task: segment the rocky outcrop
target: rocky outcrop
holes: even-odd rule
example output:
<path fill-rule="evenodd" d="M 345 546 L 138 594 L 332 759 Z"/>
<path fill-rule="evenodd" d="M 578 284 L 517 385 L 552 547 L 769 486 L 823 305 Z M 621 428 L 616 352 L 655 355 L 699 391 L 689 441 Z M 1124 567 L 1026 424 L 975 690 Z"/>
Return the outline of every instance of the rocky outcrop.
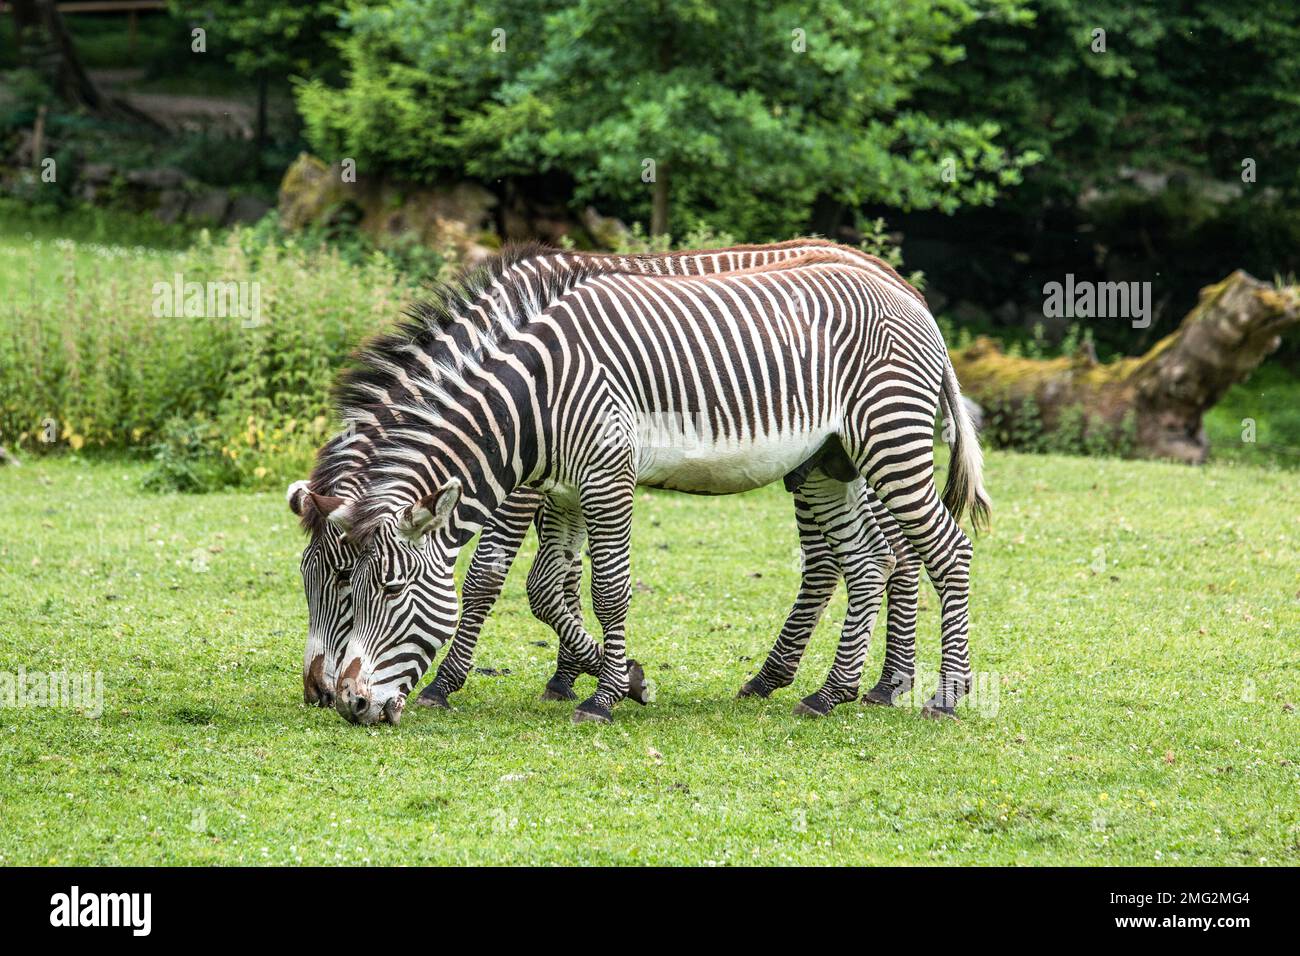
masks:
<path fill-rule="evenodd" d="M 303 152 L 287 170 L 281 182 L 278 210 L 282 226 L 289 229 L 351 221 L 381 244 L 414 239 L 426 246 L 451 253 L 462 263 L 471 265 L 494 253 L 501 243 L 495 229 L 494 210 L 498 200 L 487 188 L 468 182 L 436 187 L 411 187 L 358 175 L 355 182 L 345 181 L 343 167 L 330 165 Z"/>
<path fill-rule="evenodd" d="M 253 223 L 262 218 L 271 207 L 253 196 L 237 195 L 199 183 L 177 169 L 166 167 L 124 170 L 102 163 L 89 163 L 75 170 L 74 192 L 81 200 L 93 204 L 112 203 L 151 213 L 163 223 L 172 223 L 184 219 L 199 223 L 218 226 Z"/>
<path fill-rule="evenodd" d="M 343 206 L 354 198 L 342 181 L 338 170 L 331 171 L 325 163 L 303 152 L 285 172 L 280 185 L 277 208 L 281 224 L 285 229 L 298 230 L 313 224 L 327 224 Z"/>
<path fill-rule="evenodd" d="M 345 180 L 344 169 L 303 152 L 285 172 L 278 197 L 281 226 L 290 229 L 353 223 L 381 244 L 413 240 L 471 265 L 496 252 L 504 241 L 540 240 L 554 244 L 569 243 L 578 248 L 617 248 L 629 233 L 627 227 L 617 219 L 602 216 L 590 206 L 575 220 L 562 203 L 540 203 L 507 183 L 504 202 L 488 189 L 470 181 L 431 186 L 416 186 L 357 174 L 354 181 Z"/>

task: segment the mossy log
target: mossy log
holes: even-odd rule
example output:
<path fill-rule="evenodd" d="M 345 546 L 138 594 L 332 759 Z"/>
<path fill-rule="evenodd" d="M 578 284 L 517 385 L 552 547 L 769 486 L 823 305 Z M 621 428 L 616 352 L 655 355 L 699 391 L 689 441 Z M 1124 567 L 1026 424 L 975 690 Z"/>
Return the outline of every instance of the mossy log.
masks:
<path fill-rule="evenodd" d="M 1300 287 L 1275 287 L 1238 270 L 1222 281 L 1202 290 L 1198 302 L 1178 328 L 1144 355 L 1100 364 L 1089 346 L 1073 356 L 1042 360 L 1005 355 L 994 341 L 982 336 L 967 348 L 952 352 L 953 363 L 964 391 L 986 408 L 1006 410 L 1033 406 L 1046 433 L 1068 421 L 1083 421 L 1088 431 L 1118 434 L 1126 427 L 1132 429 L 1127 451 L 1138 457 L 1168 459 L 1197 464 L 1204 462 L 1209 449 L 1201 418 L 1234 384 L 1245 379 L 1279 344 L 1282 331 L 1300 322 Z"/>

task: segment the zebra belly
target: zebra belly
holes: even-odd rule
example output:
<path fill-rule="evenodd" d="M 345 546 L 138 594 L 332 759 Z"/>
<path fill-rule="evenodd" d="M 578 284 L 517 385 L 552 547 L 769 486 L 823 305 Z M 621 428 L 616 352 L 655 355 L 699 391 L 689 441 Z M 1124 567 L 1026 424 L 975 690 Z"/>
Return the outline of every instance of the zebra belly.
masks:
<path fill-rule="evenodd" d="M 656 443 L 642 443 L 639 452 L 638 484 L 697 494 L 730 494 L 744 492 L 781 479 L 819 450 L 832 432 L 829 428 L 810 432 L 748 436 L 742 439 L 681 434 L 677 442 L 669 440 Z"/>

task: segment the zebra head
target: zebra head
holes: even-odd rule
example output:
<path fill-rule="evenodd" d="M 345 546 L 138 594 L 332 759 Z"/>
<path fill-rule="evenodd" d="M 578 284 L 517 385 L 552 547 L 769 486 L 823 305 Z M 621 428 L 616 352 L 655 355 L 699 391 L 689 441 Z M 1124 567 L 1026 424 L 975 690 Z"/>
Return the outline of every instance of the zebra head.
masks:
<path fill-rule="evenodd" d="M 406 698 L 439 649 L 453 637 L 459 612 L 454 577 L 457 549 L 435 533 L 446 528 L 460 495 L 460 482 L 453 479 L 437 491 L 403 507 L 371 528 L 352 573 L 352 630 L 340 662 L 334 705 L 341 715 L 356 724 L 399 723 Z"/>
<path fill-rule="evenodd" d="M 308 632 L 303 667 L 304 702 L 330 708 L 334 703 L 337 666 L 351 630 L 353 617 L 350 577 L 358 554 L 346 539 L 344 527 L 352 502 L 343 498 L 312 493 L 303 480 L 289 486 L 288 499 L 291 510 L 302 519 L 309 530 L 310 537 L 301 557 L 300 569 L 309 612 Z"/>

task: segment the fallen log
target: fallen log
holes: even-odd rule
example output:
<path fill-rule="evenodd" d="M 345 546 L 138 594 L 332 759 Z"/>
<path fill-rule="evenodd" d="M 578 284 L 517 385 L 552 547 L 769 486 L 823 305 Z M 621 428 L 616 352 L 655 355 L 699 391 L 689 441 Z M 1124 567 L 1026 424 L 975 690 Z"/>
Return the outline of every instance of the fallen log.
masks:
<path fill-rule="evenodd" d="M 1042 361 L 1005 354 L 993 340 L 980 336 L 969 347 L 950 353 L 964 392 L 977 400 L 985 410 L 986 430 L 1005 444 L 1015 444 L 1016 428 L 1048 434 L 1064 429 L 1077 430 L 1082 444 L 1136 457 L 1170 459 L 1199 465 L 1210 451 L 1201 418 L 1234 384 L 1244 380 L 1279 344 L 1282 331 L 1300 322 L 1300 286 L 1279 287 L 1259 281 L 1239 269 L 1221 282 L 1201 290 L 1199 301 L 1176 330 L 1143 355 L 1101 364 L 1089 345 L 1070 356 Z"/>

